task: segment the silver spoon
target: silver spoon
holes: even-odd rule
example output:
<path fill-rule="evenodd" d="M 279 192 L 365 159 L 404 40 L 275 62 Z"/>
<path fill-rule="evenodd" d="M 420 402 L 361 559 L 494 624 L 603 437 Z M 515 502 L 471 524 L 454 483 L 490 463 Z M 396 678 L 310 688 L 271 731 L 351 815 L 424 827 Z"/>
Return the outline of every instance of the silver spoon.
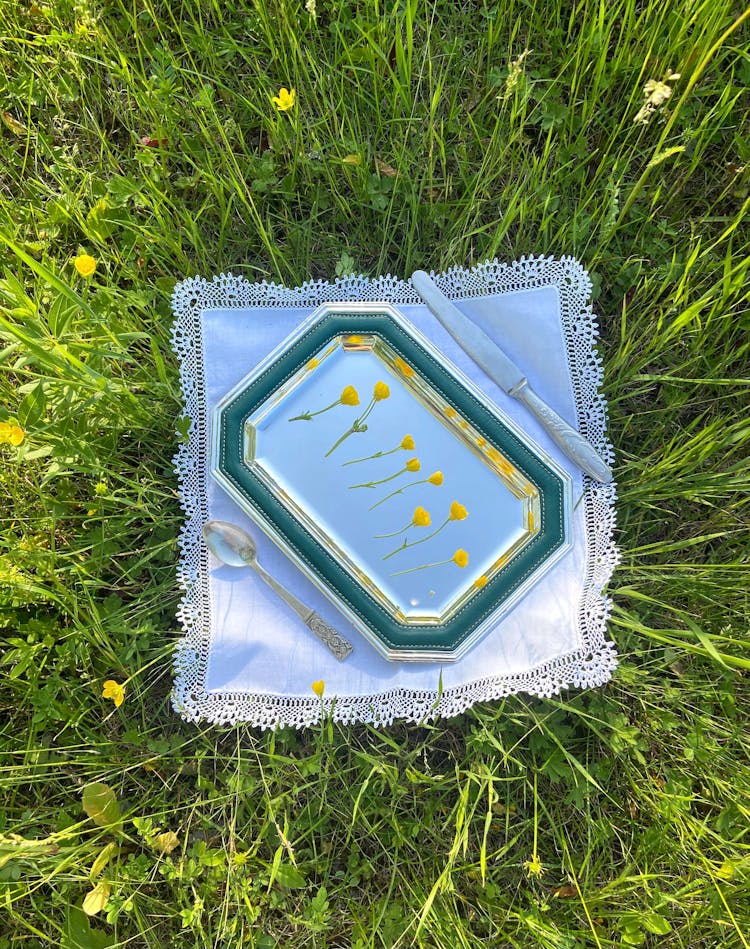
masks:
<path fill-rule="evenodd" d="M 297 613 L 306 625 L 331 652 L 340 661 L 345 659 L 352 650 L 352 645 L 346 640 L 319 615 L 287 590 L 257 562 L 257 549 L 254 539 L 243 529 L 231 523 L 218 520 L 208 520 L 203 527 L 203 536 L 208 547 L 215 556 L 225 564 L 236 567 L 249 566 L 273 589 L 275 593 Z"/>

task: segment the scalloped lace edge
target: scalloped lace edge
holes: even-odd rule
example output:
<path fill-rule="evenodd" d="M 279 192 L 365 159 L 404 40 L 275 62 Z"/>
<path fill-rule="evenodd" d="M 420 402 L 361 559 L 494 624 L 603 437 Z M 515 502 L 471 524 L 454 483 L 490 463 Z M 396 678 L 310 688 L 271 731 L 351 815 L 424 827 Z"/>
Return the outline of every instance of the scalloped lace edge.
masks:
<path fill-rule="evenodd" d="M 315 724 L 328 715 L 342 723 L 364 722 L 383 726 L 397 719 L 415 723 L 458 715 L 476 703 L 521 692 L 549 698 L 567 687 L 586 688 L 605 684 L 618 664 L 615 646 L 605 637 L 612 604 L 604 590 L 620 558 L 614 542 L 616 490 L 614 484 L 603 485 L 584 478 L 587 545 L 586 574 L 579 606 L 580 649 L 520 674 L 488 677 L 440 692 L 392 689 L 374 694 L 325 699 L 239 692 L 207 693 L 204 683 L 210 642 L 208 574 L 201 529 L 207 517 L 207 443 L 200 336 L 201 311 L 210 307 L 285 306 L 315 307 L 323 303 L 354 300 L 414 304 L 422 302 L 411 284 L 389 275 L 374 279 L 354 275 L 331 281 L 311 281 L 293 289 L 269 282 L 252 283 L 242 276 L 223 274 L 209 280 L 195 276 L 179 283 L 174 290 L 172 344 L 179 359 L 184 411 L 190 422 L 187 440 L 179 446 L 174 462 L 185 519 L 179 541 L 181 553 L 177 576 L 184 594 L 177 614 L 184 634 L 175 646 L 172 706 L 186 721 L 221 724 L 248 723 L 263 729 L 284 726 L 302 727 Z M 580 430 L 611 464 L 615 457 L 607 432 L 607 406 L 600 389 L 603 369 L 595 348 L 598 330 L 589 299 L 592 281 L 576 258 L 530 257 L 509 263 L 490 260 L 471 269 L 456 267 L 432 277 L 445 293 L 454 299 L 556 285 L 560 293 L 561 313 Z"/>

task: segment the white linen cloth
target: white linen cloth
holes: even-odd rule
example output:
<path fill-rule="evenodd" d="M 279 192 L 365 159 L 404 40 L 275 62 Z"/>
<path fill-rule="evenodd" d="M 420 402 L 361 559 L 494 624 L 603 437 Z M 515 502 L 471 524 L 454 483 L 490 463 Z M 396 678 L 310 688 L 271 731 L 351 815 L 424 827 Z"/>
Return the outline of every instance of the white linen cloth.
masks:
<path fill-rule="evenodd" d="M 618 559 L 613 539 L 615 488 L 591 482 L 563 455 L 536 420 L 480 370 L 421 303 L 408 282 L 351 278 L 331 284 L 314 282 L 292 290 L 224 275 L 209 282 L 196 277 L 178 284 L 173 300 L 175 314 L 174 343 L 180 359 L 186 410 L 192 421 L 190 435 L 175 459 L 186 517 L 179 576 L 185 593 L 180 613 L 185 633 L 176 648 L 173 705 L 188 721 L 249 722 L 262 727 L 312 724 L 328 713 L 338 720 L 387 724 L 398 718 L 414 721 L 456 714 L 477 702 L 519 691 L 549 696 L 570 685 L 585 687 L 605 683 L 616 666 L 616 654 L 604 631 L 611 604 L 603 591 Z M 393 301 L 418 329 L 573 476 L 572 549 L 499 624 L 458 662 L 396 662 L 385 660 L 217 485 L 208 472 L 211 409 L 322 302 L 357 299 Z M 574 259 L 538 258 L 505 265 L 493 260 L 471 271 L 455 270 L 433 277 L 444 292 L 516 361 L 541 397 L 588 437 L 610 463 L 613 452 L 606 436 L 606 406 L 598 388 L 602 371 L 594 350 L 596 329 L 589 302 L 590 280 Z M 207 518 L 231 521 L 249 530 L 257 540 L 259 559 L 265 568 L 353 643 L 353 653 L 339 663 L 252 570 L 223 566 L 206 551 L 199 531 Z M 310 687 L 319 679 L 326 683 L 322 702 Z"/>

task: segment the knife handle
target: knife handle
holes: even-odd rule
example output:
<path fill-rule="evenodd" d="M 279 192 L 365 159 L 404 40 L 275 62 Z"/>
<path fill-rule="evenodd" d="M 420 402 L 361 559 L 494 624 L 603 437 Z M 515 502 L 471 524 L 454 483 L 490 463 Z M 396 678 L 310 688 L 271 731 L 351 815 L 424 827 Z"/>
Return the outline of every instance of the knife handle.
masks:
<path fill-rule="evenodd" d="M 575 461 L 584 472 L 601 483 L 610 483 L 613 478 L 612 470 L 584 437 L 563 419 L 542 399 L 535 392 L 525 378 L 508 392 L 519 401 L 535 416 L 562 451 Z"/>

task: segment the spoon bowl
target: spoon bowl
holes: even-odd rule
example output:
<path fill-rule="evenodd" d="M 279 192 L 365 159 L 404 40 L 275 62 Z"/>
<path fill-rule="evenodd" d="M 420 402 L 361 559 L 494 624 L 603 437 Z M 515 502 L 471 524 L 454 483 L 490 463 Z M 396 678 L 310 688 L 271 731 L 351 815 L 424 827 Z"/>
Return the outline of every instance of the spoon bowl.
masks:
<path fill-rule="evenodd" d="M 203 527 L 203 536 L 208 547 L 217 558 L 227 565 L 236 567 L 253 566 L 257 561 L 257 547 L 251 535 L 238 526 L 228 522 L 217 520 L 208 520 Z"/>

